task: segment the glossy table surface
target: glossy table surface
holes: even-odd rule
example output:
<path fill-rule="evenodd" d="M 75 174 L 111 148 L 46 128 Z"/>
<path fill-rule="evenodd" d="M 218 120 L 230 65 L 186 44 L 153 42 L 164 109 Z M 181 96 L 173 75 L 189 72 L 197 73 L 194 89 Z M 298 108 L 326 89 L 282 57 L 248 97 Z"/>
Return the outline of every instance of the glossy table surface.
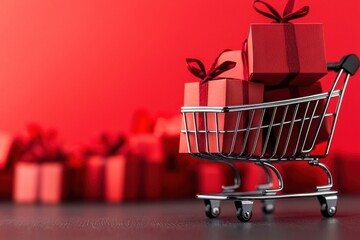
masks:
<path fill-rule="evenodd" d="M 222 213 L 218 219 L 209 219 L 205 218 L 203 202 L 199 200 L 191 200 L 171 202 L 129 203 L 120 205 L 98 204 L 31 205 L 18 205 L 7 203 L 0 203 L 0 233 L 1 239 L 146 239 L 331 239 L 360 239 L 360 196 L 339 196 L 338 211 L 334 218 L 326 219 L 321 216 L 319 203 L 316 198 L 278 200 L 276 204 L 276 212 L 272 215 L 264 215 L 261 210 L 260 202 L 255 202 L 252 220 L 247 223 L 242 223 L 237 220 L 233 202 L 222 202 Z"/>

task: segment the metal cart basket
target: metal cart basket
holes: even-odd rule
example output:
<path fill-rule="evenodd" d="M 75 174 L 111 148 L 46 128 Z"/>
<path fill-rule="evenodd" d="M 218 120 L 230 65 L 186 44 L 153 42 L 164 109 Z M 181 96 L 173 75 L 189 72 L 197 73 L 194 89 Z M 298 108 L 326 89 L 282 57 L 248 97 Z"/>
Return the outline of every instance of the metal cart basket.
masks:
<path fill-rule="evenodd" d="M 185 134 L 189 153 L 195 158 L 224 163 L 230 166 L 234 174 L 234 184 L 230 186 L 222 186 L 223 191 L 219 193 L 206 193 L 197 195 L 197 199 L 204 199 L 206 215 L 210 218 L 217 218 L 220 213 L 220 204 L 222 200 L 232 200 L 235 204 L 237 217 L 241 221 L 245 222 L 251 219 L 254 200 L 261 200 L 264 213 L 272 213 L 274 209 L 274 203 L 276 199 L 306 197 L 317 197 L 320 203 L 322 216 L 331 217 L 337 212 L 337 191 L 332 191 L 333 181 L 331 173 L 327 167 L 318 161 L 326 157 L 329 152 L 343 98 L 349 78 L 354 75 L 360 65 L 357 55 L 352 54 L 343 57 L 338 63 L 328 63 L 328 70 L 336 71 L 337 75 L 330 91 L 325 93 L 273 102 L 237 106 L 215 107 L 181 107 L 184 125 L 181 134 Z M 281 193 L 284 183 L 280 172 L 273 164 L 286 161 L 306 161 L 312 166 L 316 166 L 325 171 L 328 179 L 327 185 L 316 187 L 316 191 L 308 193 L 286 194 Z M 268 177 L 268 182 L 257 186 L 257 191 L 249 192 L 235 192 L 240 186 L 240 175 L 234 163 L 238 161 L 242 161 L 259 165 L 263 168 Z M 325 121 L 330 133 L 327 139 L 325 148 L 321 153 L 313 151 L 318 139 L 320 130 Z M 219 119 L 228 114 L 236 115 L 233 128 L 229 130 L 219 126 Z M 227 152 L 223 151 L 221 139 L 225 135 L 231 135 L 232 140 Z M 216 146 L 216 151 L 210 149 L 210 139 L 215 140 Z M 260 143 L 262 147 L 260 155 L 255 149 Z M 241 140 L 241 149 L 235 150 Z M 277 184 L 272 184 L 275 177 Z"/>

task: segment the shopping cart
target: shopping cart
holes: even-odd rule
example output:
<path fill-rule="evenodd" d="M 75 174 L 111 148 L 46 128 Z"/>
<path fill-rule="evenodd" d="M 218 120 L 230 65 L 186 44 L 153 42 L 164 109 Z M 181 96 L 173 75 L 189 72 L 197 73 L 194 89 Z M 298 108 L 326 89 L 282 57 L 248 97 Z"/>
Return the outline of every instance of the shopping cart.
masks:
<path fill-rule="evenodd" d="M 235 204 L 237 218 L 245 223 L 251 219 L 254 200 L 262 200 L 262 210 L 268 214 L 273 213 L 275 200 L 287 198 L 317 197 L 320 203 L 321 212 L 324 217 L 331 217 L 335 215 L 337 208 L 338 192 L 332 190 L 333 180 L 330 170 L 318 160 L 326 157 L 329 152 L 343 98 L 349 78 L 354 75 L 359 66 L 359 59 L 355 54 L 344 56 L 338 63 L 328 63 L 328 71 L 337 71 L 337 75 L 329 92 L 308 96 L 280 101 L 237 106 L 215 107 L 181 107 L 184 127 L 180 133 L 186 135 L 188 151 L 193 157 L 228 164 L 234 173 L 234 184 L 230 186 L 222 186 L 223 191 L 219 193 L 208 193 L 196 195 L 198 199 L 202 199 L 205 204 L 205 212 L 208 218 L 217 218 L 220 214 L 220 203 L 224 200 L 232 200 Z M 290 194 L 282 194 L 284 183 L 280 172 L 273 164 L 288 161 L 307 161 L 310 166 L 316 166 L 325 171 L 327 178 L 327 185 L 317 186 L 315 192 Z M 240 175 L 234 163 L 240 161 L 253 163 L 263 168 L 268 178 L 268 182 L 257 186 L 257 190 L 252 192 L 236 192 L 240 186 Z M 326 120 L 330 133 L 322 152 L 313 153 L 320 130 Z M 236 114 L 236 122 L 231 130 L 226 130 L 219 128 L 219 115 Z M 232 138 L 230 151 L 222 153 L 220 139 L 225 135 L 231 134 Z M 215 136 L 218 151 L 209 151 L 209 137 Z M 261 140 L 262 146 L 261 154 L 255 154 L 255 149 Z M 242 141 L 241 151 L 234 151 L 237 141 Z M 200 147 L 199 137 L 203 137 L 205 147 Z M 260 115 L 260 120 L 254 125 L 255 115 Z M 241 123 L 247 115 L 247 122 L 245 126 Z M 290 146 L 289 142 L 295 139 L 296 144 Z M 282 146 L 278 147 L 281 140 L 283 142 Z M 323 104 L 323 109 L 317 108 Z M 297 126 L 297 132 L 292 130 Z M 263 139 L 259 140 L 261 132 Z M 199 129 L 200 124 L 205 127 Z"/>

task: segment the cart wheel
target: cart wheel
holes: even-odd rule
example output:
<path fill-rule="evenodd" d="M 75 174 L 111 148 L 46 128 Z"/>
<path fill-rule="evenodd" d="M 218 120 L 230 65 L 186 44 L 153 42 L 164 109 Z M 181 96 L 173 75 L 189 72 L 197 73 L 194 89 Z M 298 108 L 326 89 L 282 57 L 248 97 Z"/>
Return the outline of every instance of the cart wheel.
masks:
<path fill-rule="evenodd" d="M 319 196 L 318 199 L 320 203 L 321 206 L 320 211 L 323 216 L 327 218 L 333 217 L 336 213 L 337 209 L 337 196 L 335 195 L 331 196 Z"/>
<path fill-rule="evenodd" d="M 320 210 L 322 215 L 327 218 L 333 217 L 336 213 L 337 210 L 335 206 L 330 207 L 325 203 L 321 205 L 321 210 Z"/>
<path fill-rule="evenodd" d="M 205 206 L 205 213 L 208 218 L 217 218 L 220 214 L 221 210 L 220 209 L 220 201 L 214 200 L 204 200 Z"/>
<path fill-rule="evenodd" d="M 264 200 L 263 202 L 262 211 L 266 214 L 272 214 L 275 210 L 275 205 L 273 200 Z"/>
<path fill-rule="evenodd" d="M 236 210 L 236 214 L 238 219 L 243 222 L 247 222 L 251 219 L 252 215 L 252 211 L 253 201 L 235 201 Z"/>

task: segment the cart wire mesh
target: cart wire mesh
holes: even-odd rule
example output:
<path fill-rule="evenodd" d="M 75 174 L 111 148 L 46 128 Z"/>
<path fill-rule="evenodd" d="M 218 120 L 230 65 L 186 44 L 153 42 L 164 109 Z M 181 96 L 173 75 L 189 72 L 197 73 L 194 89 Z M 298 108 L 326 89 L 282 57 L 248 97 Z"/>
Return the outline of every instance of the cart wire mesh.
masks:
<path fill-rule="evenodd" d="M 341 67 L 329 92 L 297 98 L 273 102 L 223 107 L 182 107 L 181 111 L 183 116 L 183 128 L 181 132 L 186 135 L 188 151 L 193 157 L 210 160 L 254 161 L 309 160 L 323 158 L 328 155 L 345 90 L 351 73 Z M 324 142 L 321 151 L 313 151 L 318 141 Z M 226 129 L 225 125 L 231 125 L 231 129 Z M 326 135 L 326 139 L 320 139 L 322 135 Z M 320 133 L 325 130 L 327 134 Z M 199 126 L 205 126 L 201 130 Z"/>

